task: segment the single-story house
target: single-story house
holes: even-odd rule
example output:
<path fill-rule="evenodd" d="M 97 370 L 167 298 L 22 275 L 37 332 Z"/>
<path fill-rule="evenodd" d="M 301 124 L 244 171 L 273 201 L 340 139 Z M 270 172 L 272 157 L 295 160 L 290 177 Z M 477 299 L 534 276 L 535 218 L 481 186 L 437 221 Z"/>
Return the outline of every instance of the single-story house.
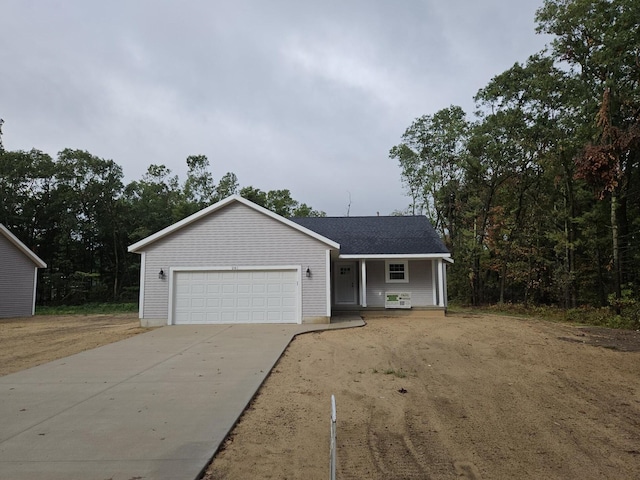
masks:
<path fill-rule="evenodd" d="M 139 316 L 143 325 L 218 323 L 328 323 L 337 311 L 394 308 L 429 308 L 444 313 L 446 306 L 446 262 L 451 262 L 450 254 L 425 216 L 284 218 L 235 194 L 204 209 L 130 246 L 128 250 L 141 255 Z"/>
<path fill-rule="evenodd" d="M 27 316 L 35 315 L 35 307 L 37 279 L 37 268 L 47 268 L 45 263 L 2 224 L 0 225 L 0 318 Z"/>

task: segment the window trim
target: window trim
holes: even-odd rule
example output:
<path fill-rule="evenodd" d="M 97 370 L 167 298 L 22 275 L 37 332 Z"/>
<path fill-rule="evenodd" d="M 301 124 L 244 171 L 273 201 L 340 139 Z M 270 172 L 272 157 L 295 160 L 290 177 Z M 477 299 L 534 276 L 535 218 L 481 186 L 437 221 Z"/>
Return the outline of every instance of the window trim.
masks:
<path fill-rule="evenodd" d="M 409 283 L 409 260 L 385 260 L 385 283 Z M 397 265 L 401 263 L 404 267 L 404 279 L 390 279 L 390 265 Z"/>

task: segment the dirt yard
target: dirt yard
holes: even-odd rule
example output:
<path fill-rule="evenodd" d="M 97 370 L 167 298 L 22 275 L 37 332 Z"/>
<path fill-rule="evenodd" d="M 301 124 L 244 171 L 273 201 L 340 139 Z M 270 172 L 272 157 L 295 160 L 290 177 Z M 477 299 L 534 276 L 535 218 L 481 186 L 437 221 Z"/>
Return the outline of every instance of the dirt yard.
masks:
<path fill-rule="evenodd" d="M 24 318 L 0 319 L 0 376 L 11 373 L 123 339 L 148 330 L 139 327 L 139 320 L 137 314 L 116 314 L 114 315 L 80 315 L 58 316 L 39 316 Z"/>
<path fill-rule="evenodd" d="M 426 319 L 415 316 L 396 318 L 367 318 L 368 326 L 351 330 L 306 334 L 295 339 L 208 469 L 205 479 L 328 479 L 329 463 L 330 395 L 336 395 L 338 419 L 338 479 L 640 479 L 640 333 L 568 326 L 540 321 L 490 316 L 450 316 L 445 319 Z"/>
<path fill-rule="evenodd" d="M 302 335 L 294 340 L 208 469 L 205 479 L 328 479 L 330 395 L 335 394 L 338 414 L 338 479 L 640 479 L 640 332 L 577 327 L 532 320 L 492 316 L 449 316 L 443 319 L 427 319 L 415 314 L 396 318 L 367 318 L 367 327 Z M 140 333 L 136 315 L 90 315 L 0 320 L 0 376 Z"/>

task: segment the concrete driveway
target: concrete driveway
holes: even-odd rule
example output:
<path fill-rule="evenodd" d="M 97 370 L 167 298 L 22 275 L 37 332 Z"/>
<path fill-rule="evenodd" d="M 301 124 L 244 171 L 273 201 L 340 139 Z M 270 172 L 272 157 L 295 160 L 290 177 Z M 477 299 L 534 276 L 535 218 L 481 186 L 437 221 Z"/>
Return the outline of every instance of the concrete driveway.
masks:
<path fill-rule="evenodd" d="M 365 325 L 362 320 L 355 319 L 329 325 L 235 325 L 169 326 L 20 372 L 0 377 L 0 480 L 67 480 L 74 479 L 123 480 L 142 479 L 193 480 L 200 475 L 293 337 L 302 332 Z"/>

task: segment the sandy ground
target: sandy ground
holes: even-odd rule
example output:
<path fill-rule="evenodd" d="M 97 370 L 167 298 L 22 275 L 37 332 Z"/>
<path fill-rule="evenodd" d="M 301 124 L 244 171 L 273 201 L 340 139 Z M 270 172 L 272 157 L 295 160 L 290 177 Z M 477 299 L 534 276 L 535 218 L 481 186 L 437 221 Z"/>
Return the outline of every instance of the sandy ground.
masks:
<path fill-rule="evenodd" d="M 366 328 L 306 334 L 294 340 L 208 469 L 205 479 L 327 479 L 329 471 L 330 395 L 336 395 L 338 415 L 338 479 L 640 479 L 640 332 L 578 327 L 509 317 L 463 315 L 431 320 L 414 313 L 411 317 L 367 318 Z M 74 316 L 0 320 L 0 376 L 143 332 L 135 315 Z"/>
<path fill-rule="evenodd" d="M 139 327 L 139 321 L 137 313 L 132 314 L 48 316 L 39 316 L 23 318 L 0 319 L 0 376 L 8 374 L 103 345 L 117 341 L 148 330 Z"/>
<path fill-rule="evenodd" d="M 292 343 L 208 469 L 205 479 L 328 479 L 329 463 L 330 396 L 337 396 L 337 479 L 640 479 L 640 333 L 568 326 L 540 321 L 491 316 L 450 316 L 444 319 L 428 319 L 417 316 L 395 318 L 367 318 L 367 327 L 302 335 Z"/>

